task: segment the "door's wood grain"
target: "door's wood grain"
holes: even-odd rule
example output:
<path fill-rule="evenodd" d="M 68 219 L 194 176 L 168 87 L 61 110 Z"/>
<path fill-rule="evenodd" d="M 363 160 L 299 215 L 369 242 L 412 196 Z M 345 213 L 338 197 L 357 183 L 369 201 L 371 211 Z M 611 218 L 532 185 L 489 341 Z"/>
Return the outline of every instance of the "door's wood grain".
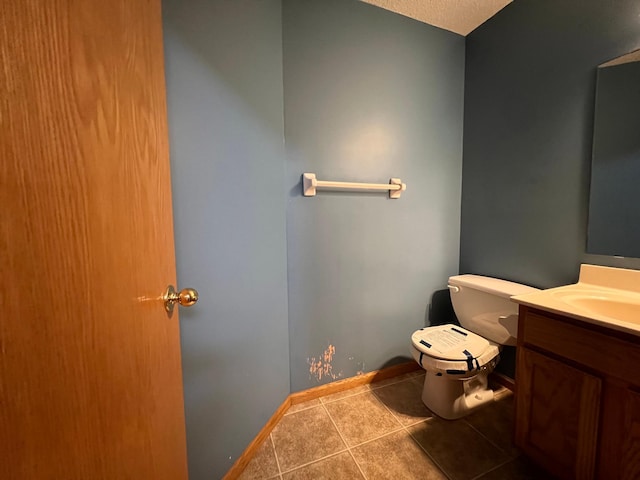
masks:
<path fill-rule="evenodd" d="M 518 351 L 516 403 L 515 436 L 516 444 L 529 456 L 546 469 L 561 478 L 589 479 L 594 478 L 596 460 L 598 424 L 600 408 L 601 380 L 593 376 L 521 346 Z"/>
<path fill-rule="evenodd" d="M 620 398 L 624 413 L 624 431 L 621 437 L 622 442 L 622 475 L 619 477 L 625 480 L 631 480 L 640 478 L 640 393 L 631 389 L 627 389 L 624 393 L 624 397 Z"/>
<path fill-rule="evenodd" d="M 0 326 L 0 479 L 186 479 L 185 436 L 177 314 L 168 320 L 159 297 L 168 283 L 175 283 L 175 273 L 160 7 L 159 0 L 27 0 L 0 2 L 0 199 L 3 205 L 0 232 L 0 300 L 2 307 Z"/>

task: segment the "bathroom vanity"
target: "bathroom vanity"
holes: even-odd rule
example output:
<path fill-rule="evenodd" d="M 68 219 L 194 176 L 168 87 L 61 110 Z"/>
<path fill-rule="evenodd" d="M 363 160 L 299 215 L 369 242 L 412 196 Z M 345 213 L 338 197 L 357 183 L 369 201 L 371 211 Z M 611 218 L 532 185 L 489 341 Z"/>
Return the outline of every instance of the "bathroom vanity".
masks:
<path fill-rule="evenodd" d="M 527 456 L 559 478 L 576 479 L 640 479 L 640 291 L 640 271 L 635 271 L 617 284 L 599 280 L 602 274 L 608 274 L 615 269 L 582 265 L 579 284 L 512 298 L 519 303 L 519 315 L 516 386 L 515 443 Z M 628 280 L 634 281 L 630 291 L 616 288 L 622 286 L 629 288 Z"/>

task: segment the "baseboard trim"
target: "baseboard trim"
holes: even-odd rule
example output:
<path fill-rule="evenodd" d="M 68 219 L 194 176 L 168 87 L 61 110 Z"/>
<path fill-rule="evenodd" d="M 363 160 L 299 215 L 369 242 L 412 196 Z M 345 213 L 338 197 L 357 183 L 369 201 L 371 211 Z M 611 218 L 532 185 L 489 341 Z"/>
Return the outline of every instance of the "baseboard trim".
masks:
<path fill-rule="evenodd" d="M 415 361 L 411 361 L 349 378 L 290 394 L 278 408 L 270 419 L 238 458 L 222 480 L 236 480 L 242 473 L 257 451 L 268 437 L 273 429 L 286 413 L 290 406 L 322 397 L 328 395 L 344 391 L 359 386 L 377 382 L 417 370 L 421 368 Z"/>
<path fill-rule="evenodd" d="M 238 458 L 224 477 L 223 480 L 235 480 L 240 476 L 257 451 L 262 445 L 264 441 L 268 438 L 272 430 L 285 414 L 291 405 L 290 396 L 287 396 L 282 404 L 278 408 L 264 426 L 250 443 L 245 450 Z"/>
<path fill-rule="evenodd" d="M 355 387 L 380 381 L 417 370 L 421 368 L 415 361 L 400 364 L 352 377 L 330 383 L 291 394 L 290 397 L 292 405 L 298 404 L 332 394 L 348 390 Z"/>

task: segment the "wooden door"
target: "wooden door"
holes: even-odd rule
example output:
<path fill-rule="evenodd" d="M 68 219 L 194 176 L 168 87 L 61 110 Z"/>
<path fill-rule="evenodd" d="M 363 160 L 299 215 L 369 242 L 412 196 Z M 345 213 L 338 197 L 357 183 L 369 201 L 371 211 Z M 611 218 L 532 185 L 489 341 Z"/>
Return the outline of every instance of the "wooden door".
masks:
<path fill-rule="evenodd" d="M 160 4 L 159 0 L 25 0 L 0 2 L 0 195 L 1 205 L 0 244 L 0 479 L 102 479 L 186 479 L 186 458 L 182 386 L 177 313 L 168 319 L 160 295 L 175 276 Z"/>
<path fill-rule="evenodd" d="M 516 397 L 515 443 L 530 457 L 559 478 L 587 480 L 595 477 L 598 425 L 601 395 L 601 380 L 580 370 L 561 362 L 521 346 L 518 350 Z"/>

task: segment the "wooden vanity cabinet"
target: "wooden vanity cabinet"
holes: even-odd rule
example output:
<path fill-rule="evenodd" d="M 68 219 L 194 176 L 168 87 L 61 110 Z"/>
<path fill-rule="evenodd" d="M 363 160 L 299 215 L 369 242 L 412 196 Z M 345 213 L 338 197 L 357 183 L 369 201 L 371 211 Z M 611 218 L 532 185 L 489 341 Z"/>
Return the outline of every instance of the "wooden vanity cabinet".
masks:
<path fill-rule="evenodd" d="M 640 479 L 640 337 L 591 324 L 582 321 L 521 305 L 519 320 L 516 379 L 515 444 L 530 458 L 560 479 Z"/>

